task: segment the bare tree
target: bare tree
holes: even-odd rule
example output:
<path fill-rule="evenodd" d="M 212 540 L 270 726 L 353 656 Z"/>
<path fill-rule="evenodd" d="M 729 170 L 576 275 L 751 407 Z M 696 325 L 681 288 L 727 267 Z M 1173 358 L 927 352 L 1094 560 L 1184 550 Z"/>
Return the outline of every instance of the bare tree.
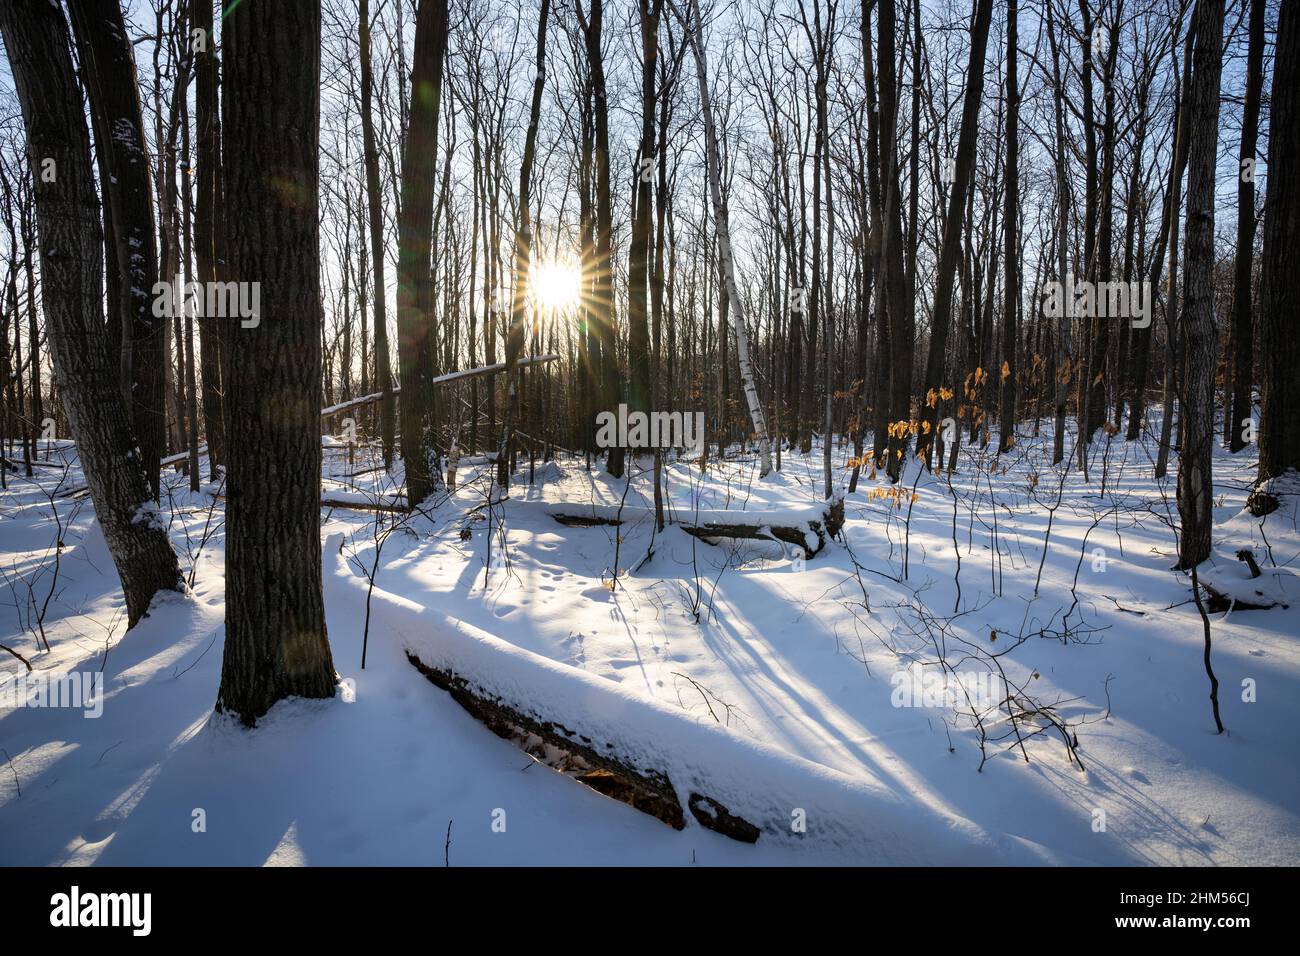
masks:
<path fill-rule="evenodd" d="M 695 61 L 706 143 L 706 159 L 713 216 L 727 297 L 733 324 L 742 391 L 746 399 L 753 429 L 759 444 L 760 477 L 765 477 L 771 472 L 771 448 L 763 409 L 758 397 L 750 358 L 744 306 L 737 284 L 730 235 L 729 212 L 721 189 L 718 138 L 713 115 L 706 60 L 701 35 L 703 27 L 697 0 L 688 0 L 688 19 L 674 6 L 674 10 L 687 32 Z"/>
<path fill-rule="evenodd" d="M 943 238 L 938 263 L 932 325 L 924 386 L 927 393 L 938 390 L 944 385 L 943 377 L 951 319 L 953 287 L 961 245 L 965 211 L 973 173 L 978 115 L 983 92 L 985 55 L 991 15 L 992 0 L 975 0 L 971 29 L 971 46 L 954 172 L 943 229 Z M 930 426 L 921 439 L 928 467 L 931 460 L 934 438 L 937 433 L 937 404 L 927 404 L 922 414 Z"/>
<path fill-rule="evenodd" d="M 1177 498 L 1182 527 L 1179 542 L 1179 568 L 1190 569 L 1209 556 L 1211 544 L 1212 454 L 1214 423 L 1215 332 L 1212 279 L 1213 275 L 1214 177 L 1217 145 L 1224 0 L 1198 0 L 1195 16 L 1196 40 L 1188 107 L 1190 124 L 1184 277 L 1184 307 L 1180 323 L 1181 336 L 1178 375 L 1181 410 Z"/>
<path fill-rule="evenodd" d="M 373 274 L 372 287 L 375 383 L 382 396 L 379 405 L 379 425 L 385 469 L 392 466 L 395 439 L 394 400 L 387 329 L 383 195 L 379 177 L 379 151 L 375 135 L 373 112 L 373 73 L 369 0 L 360 0 L 359 15 L 361 123 L 362 127 L 370 249 Z M 363 383 L 365 363 L 363 342 Z"/>
<path fill-rule="evenodd" d="M 1259 114 L 1263 79 L 1265 1 L 1250 0 L 1248 49 L 1238 173 L 1237 236 L 1228 359 L 1230 376 L 1230 401 L 1225 401 L 1225 429 L 1228 448 L 1235 453 L 1247 446 L 1246 434 L 1253 412 L 1252 391 L 1254 355 L 1252 306 L 1254 242 L 1256 228 L 1254 174 L 1257 147 Z"/>
<path fill-rule="evenodd" d="M 154 237 L 153 197 L 150 185 L 150 162 L 145 137 L 133 54 L 118 0 L 70 0 L 69 6 L 91 110 L 96 119 L 96 148 L 102 155 L 103 169 L 107 174 L 103 187 L 106 219 L 111 217 L 118 286 L 110 290 L 111 302 L 121 310 L 122 341 L 129 344 L 129 364 L 124 367 L 123 392 L 128 396 L 141 456 L 154 498 L 159 495 L 160 464 L 164 443 L 164 371 L 167 361 L 165 346 L 165 320 L 153 314 L 154 285 L 158 278 L 158 255 Z"/>
<path fill-rule="evenodd" d="M 1268 163 L 1269 177 L 1264 210 L 1263 257 L 1259 308 L 1262 352 L 1262 401 L 1260 431 L 1259 480 L 1262 484 L 1290 469 L 1300 469 L 1300 377 L 1295 373 L 1300 364 L 1300 338 L 1294 333 L 1297 310 L 1297 277 L 1300 273 L 1300 244 L 1296 232 L 1300 217 L 1300 190 L 1286 171 L 1300 160 L 1300 5 L 1294 0 L 1283 0 L 1278 23 L 1272 96 Z M 1256 494 L 1253 509 L 1261 514 L 1277 506 L 1267 492 Z"/>
<path fill-rule="evenodd" d="M 218 75 L 212 0 L 192 0 L 191 22 L 193 30 L 202 32 L 194 35 L 196 84 L 196 171 L 197 195 L 195 199 L 193 230 L 197 281 L 207 284 L 218 280 L 217 228 L 220 219 L 218 182 L 220 150 L 220 127 L 218 93 Z M 217 317 L 205 314 L 199 316 L 203 422 L 207 441 L 210 479 L 216 480 L 218 466 L 225 462 L 220 352 L 221 338 Z"/>
<path fill-rule="evenodd" d="M 621 388 L 617 357 L 617 328 L 614 307 L 612 233 L 613 229 L 609 147 L 609 110 L 602 48 L 603 0 L 590 0 L 590 12 L 585 14 L 580 0 L 575 0 L 575 9 L 584 37 L 590 76 L 593 106 L 594 177 L 596 191 L 593 261 L 584 265 L 584 270 L 590 269 L 592 287 L 590 297 L 589 320 L 595 325 L 600 343 L 600 363 L 599 384 L 600 400 L 606 409 L 612 409 L 618 404 Z M 615 478 L 623 477 L 624 449 L 615 447 L 607 450 L 606 469 Z"/>
<path fill-rule="evenodd" d="M 436 432 L 436 394 L 431 381 L 437 349 L 433 313 L 433 291 L 430 270 L 433 224 L 434 178 L 437 155 L 438 125 L 448 27 L 448 0 L 421 0 L 417 14 L 409 121 L 403 147 L 398 270 L 398 345 L 401 386 L 401 444 L 406 476 L 408 504 L 412 509 L 443 487 L 440 452 Z"/>
<path fill-rule="evenodd" d="M 519 417 L 520 389 L 518 363 L 525 339 L 525 317 L 532 265 L 533 243 L 530 206 L 533 168 L 542 98 L 546 75 L 545 66 L 546 34 L 550 0 L 541 0 L 536 43 L 535 76 L 523 154 L 520 167 L 518 209 L 514 248 L 514 290 L 510 325 L 508 329 L 505 354 L 508 395 L 507 411 L 497 463 L 497 483 L 504 489 L 508 489 L 515 434 Z"/>
<path fill-rule="evenodd" d="M 1017 316 L 1021 285 L 1017 224 L 1019 193 L 1019 92 L 1017 73 L 1018 17 L 1018 0 L 1008 0 L 1006 14 L 1006 147 L 1003 225 L 1005 278 L 1001 337 L 1002 367 L 1000 372 L 1001 392 L 999 403 L 999 454 L 1008 450 L 1014 445 L 1016 421 L 1017 375 Z"/>
<path fill-rule="evenodd" d="M 145 615 L 156 592 L 183 589 L 177 559 L 151 504 L 153 495 L 120 390 L 105 330 L 102 291 L 102 233 L 92 177 L 89 136 L 82 111 L 82 99 L 73 70 L 68 27 L 60 8 L 43 0 L 13 0 L 0 5 L 0 27 L 22 107 L 35 194 L 48 331 L 57 380 L 101 528 L 120 577 L 131 627 Z"/>
<path fill-rule="evenodd" d="M 225 427 L 228 440 L 226 546 L 226 630 L 222 672 L 216 707 L 251 725 L 281 699 L 292 696 L 332 698 L 336 680 L 326 626 L 321 579 L 320 510 L 321 446 L 319 436 L 322 326 L 318 215 L 320 0 L 284 0 L 276 5 L 242 4 L 228 10 L 223 27 L 225 66 L 222 151 L 231 279 L 260 283 L 260 314 L 253 328 L 242 322 L 225 328 Z"/>

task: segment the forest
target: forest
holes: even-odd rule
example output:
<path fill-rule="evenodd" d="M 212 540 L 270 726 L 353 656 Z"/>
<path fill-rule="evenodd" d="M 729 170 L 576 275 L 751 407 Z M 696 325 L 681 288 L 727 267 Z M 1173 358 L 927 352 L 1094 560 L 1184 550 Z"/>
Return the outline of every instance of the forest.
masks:
<path fill-rule="evenodd" d="M 7 866 L 630 865 L 1296 866 L 1300 859 L 1300 335 L 1300 192 L 1284 172 L 1300 163 L 1300 1 L 1253 0 L 0 0 L 0 863 Z"/>

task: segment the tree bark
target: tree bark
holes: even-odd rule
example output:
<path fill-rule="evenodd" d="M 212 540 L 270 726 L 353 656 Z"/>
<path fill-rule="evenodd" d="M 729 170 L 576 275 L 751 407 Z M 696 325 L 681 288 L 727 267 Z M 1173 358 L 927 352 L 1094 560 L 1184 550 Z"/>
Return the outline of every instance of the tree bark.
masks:
<path fill-rule="evenodd" d="M 318 209 L 320 0 L 283 0 L 274 6 L 248 2 L 228 10 L 222 30 L 226 61 L 223 107 L 223 162 L 230 279 L 260 284 L 260 312 L 256 326 L 225 323 L 225 426 L 228 445 L 226 532 L 226 631 L 222 673 L 216 708 L 250 725 L 285 697 L 332 698 L 336 680 L 326 628 L 321 578 L 319 413 L 321 393 L 321 329 Z"/>
<path fill-rule="evenodd" d="M 369 6 L 369 0 L 360 0 L 359 14 L 361 115 L 371 256 L 373 273 L 372 292 L 374 323 L 374 366 L 378 389 L 384 395 L 379 404 L 379 425 L 385 469 L 392 467 L 395 439 L 395 415 L 386 316 L 386 271 L 383 210 L 383 196 L 379 176 L 379 152 L 375 137 L 372 100 L 373 76 Z"/>
<path fill-rule="evenodd" d="M 1253 344 L 1252 297 L 1253 247 L 1256 227 L 1255 210 L 1254 168 L 1257 146 L 1259 113 L 1263 79 L 1265 0 L 1250 0 L 1249 33 L 1245 96 L 1238 173 L 1238 221 L 1229 351 L 1231 397 L 1225 410 L 1225 426 L 1229 450 L 1236 453 L 1247 445 L 1245 434 L 1252 415 Z"/>
<path fill-rule="evenodd" d="M 448 28 L 448 0 L 421 0 L 417 14 L 410 110 L 402 158 L 401 206 L 399 214 L 398 298 L 398 344 L 401 388 L 401 442 L 409 505 L 414 508 L 443 487 L 440 452 L 436 432 L 436 398 L 431 381 L 436 350 L 432 278 L 430 273 L 434 192 L 439 116 Z"/>
<path fill-rule="evenodd" d="M 1213 309 L 1214 225 L 1214 183 L 1217 146 L 1224 0 L 1199 0 L 1195 14 L 1197 35 L 1189 100 L 1190 125 L 1184 273 L 1184 308 L 1180 325 L 1182 355 L 1177 374 L 1181 411 L 1177 498 L 1182 527 L 1179 542 L 1179 567 L 1187 570 L 1209 557 L 1211 546 L 1212 451 L 1214 431 L 1214 397 L 1216 334 Z"/>
<path fill-rule="evenodd" d="M 1018 0 L 1007 0 L 1006 47 L 1006 148 L 1003 226 L 1005 275 L 1001 339 L 1002 367 L 999 373 L 1001 388 L 999 403 L 999 454 L 1008 450 L 1014 445 L 1016 420 L 1017 374 L 1017 311 L 1020 294 L 1020 269 L 1017 229 L 1019 190 L 1018 140 L 1019 106 L 1017 67 L 1017 32 Z"/>
<path fill-rule="evenodd" d="M 972 178 L 977 121 L 984 81 L 984 63 L 993 0 L 975 0 L 971 31 L 971 48 L 955 166 L 955 178 L 944 223 L 943 237 L 938 264 L 932 326 L 924 386 L 927 393 L 938 390 L 942 385 L 951 315 L 954 279 L 960 251 L 966 200 Z M 923 419 L 931 424 L 929 430 L 922 429 L 926 462 L 929 467 L 937 422 L 937 403 L 923 408 Z"/>
<path fill-rule="evenodd" d="M 735 338 L 741 388 L 746 400 L 754 432 L 759 444 L 760 477 L 765 477 L 771 472 L 771 448 L 763 409 L 758 397 L 749 351 L 744 305 L 737 285 L 730 238 L 729 212 L 720 185 L 720 154 L 708 83 L 707 66 L 701 35 L 703 25 L 696 0 L 689 0 L 689 20 L 682 20 L 688 34 L 695 62 L 706 141 L 706 161 L 714 221 L 725 286 Z"/>
<path fill-rule="evenodd" d="M 121 335 L 129 338 L 131 355 L 128 386 L 135 431 L 153 496 L 158 497 L 164 438 L 165 319 L 153 315 L 154 286 L 158 278 L 158 253 L 154 237 L 150 163 L 145 137 L 133 55 L 119 3 L 102 0 L 70 0 L 69 6 L 91 110 L 98 118 L 97 127 L 107 133 L 94 144 L 104 157 L 106 208 L 112 220 L 119 288 L 110 289 L 110 299 L 121 307 Z"/>
<path fill-rule="evenodd" d="M 102 290 L 102 234 L 91 169 L 90 144 L 69 48 L 68 26 L 59 7 L 44 0 L 13 0 L 0 5 L 0 26 L 26 124 L 29 160 L 33 174 L 47 330 L 58 384 L 97 517 L 123 586 L 129 627 L 144 617 L 156 592 L 183 589 L 178 564 L 160 520 L 150 505 L 153 493 L 118 385 L 117 367 L 105 332 Z M 41 175 L 47 159 L 53 162 L 54 177 Z"/>
<path fill-rule="evenodd" d="M 1259 479 L 1261 483 L 1290 469 L 1300 469 L 1300 396 L 1300 336 L 1296 335 L 1295 318 L 1300 307 L 1300 290 L 1295 279 L 1300 273 L 1300 238 L 1296 235 L 1300 218 L 1300 190 L 1289 172 L 1300 160 L 1300 50 L 1300 5 L 1294 0 L 1283 0 L 1279 15 L 1272 96 L 1268 166 L 1269 173 L 1264 212 L 1263 255 L 1260 297 L 1262 396 L 1260 431 Z"/>

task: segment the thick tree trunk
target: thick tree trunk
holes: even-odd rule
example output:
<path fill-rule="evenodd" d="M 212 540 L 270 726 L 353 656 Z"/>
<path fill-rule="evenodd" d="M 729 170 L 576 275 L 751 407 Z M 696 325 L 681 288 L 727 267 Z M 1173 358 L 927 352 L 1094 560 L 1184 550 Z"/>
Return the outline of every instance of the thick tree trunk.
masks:
<path fill-rule="evenodd" d="M 282 0 L 274 6 L 247 2 L 228 11 L 222 28 L 226 60 L 223 105 L 223 159 L 230 279 L 260 285 L 260 315 L 254 328 L 241 322 L 225 324 L 225 423 L 228 446 L 226 532 L 227 601 L 224 659 L 216 708 L 251 725 L 281 699 L 292 696 L 332 698 L 336 680 L 326 628 L 321 579 L 319 410 L 321 393 L 321 328 L 318 217 L 320 0 Z"/>
<path fill-rule="evenodd" d="M 1300 375 L 1300 336 L 1296 335 L 1295 319 L 1300 306 L 1300 237 L 1296 236 L 1300 218 L 1300 189 L 1289 172 L 1300 160 L 1300 5 L 1296 0 L 1283 0 L 1279 17 L 1272 93 L 1267 190 L 1264 212 L 1263 255 L 1260 297 L 1262 400 L 1260 431 L 1259 479 L 1262 483 L 1290 469 L 1300 469 Z"/>
<path fill-rule="evenodd" d="M 421 0 L 417 15 L 409 122 L 403 147 L 398 268 L 398 344 L 401 387 L 401 442 L 409 505 L 414 508 L 443 487 L 440 452 L 436 432 L 436 398 L 431 381 L 436 350 L 432 280 L 430 272 L 433 219 L 434 185 L 443 67 L 448 34 L 448 0 Z"/>
<path fill-rule="evenodd" d="M 102 185 L 107 195 L 105 206 L 111 216 L 119 288 L 110 290 L 110 300 L 122 308 L 121 329 L 131 346 L 129 393 L 142 464 L 148 474 L 153 497 L 158 498 L 164 438 L 164 371 L 168 361 L 165 349 L 165 319 L 153 315 L 154 285 L 158 278 L 158 254 L 154 238 L 150 164 L 145 138 L 133 54 L 118 1 L 70 0 L 69 6 L 91 110 L 98 118 L 97 127 L 108 133 L 95 143 L 102 155 L 107 179 Z"/>
<path fill-rule="evenodd" d="M 1187 570 L 1209 557 L 1211 545 L 1212 460 L 1215 404 L 1214 397 L 1216 334 L 1213 306 L 1214 226 L 1214 184 L 1219 118 L 1219 89 L 1224 11 L 1223 0 L 1198 0 L 1192 85 L 1188 92 L 1190 125 L 1184 275 L 1184 308 L 1180 325 L 1182 355 L 1177 374 L 1181 410 L 1177 498 L 1180 515 L 1179 566 Z"/>
<path fill-rule="evenodd" d="M 117 365 L 105 332 L 102 287 L 102 234 L 91 169 L 90 144 L 70 54 L 68 28 L 60 8 L 43 0 L 11 0 L 0 5 L 0 25 L 27 129 L 29 160 L 33 174 L 47 330 L 58 384 L 99 523 L 123 586 L 129 627 L 143 617 L 157 591 L 183 589 L 179 569 L 162 524 L 149 504 L 153 493 L 118 385 Z M 54 177 L 40 175 L 47 161 L 53 162 Z"/>

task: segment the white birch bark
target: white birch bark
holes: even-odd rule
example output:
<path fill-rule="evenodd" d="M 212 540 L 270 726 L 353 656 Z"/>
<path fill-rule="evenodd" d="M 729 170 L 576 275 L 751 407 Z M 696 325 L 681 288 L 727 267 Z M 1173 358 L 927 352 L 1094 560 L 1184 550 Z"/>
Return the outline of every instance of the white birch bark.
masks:
<path fill-rule="evenodd" d="M 754 431 L 759 441 L 760 477 L 766 477 L 771 470 L 771 449 L 764 413 L 758 396 L 749 354 L 749 347 L 742 300 L 738 289 L 730 240 L 729 216 L 720 185 L 720 156 L 710 97 L 705 56 L 700 36 L 701 20 L 697 0 L 689 0 L 689 20 L 683 17 L 681 11 L 673 4 L 674 13 L 682 20 L 690 42 L 695 62 L 706 138 L 706 161 L 714 218 L 731 316 L 742 389 L 747 403 Z"/>

